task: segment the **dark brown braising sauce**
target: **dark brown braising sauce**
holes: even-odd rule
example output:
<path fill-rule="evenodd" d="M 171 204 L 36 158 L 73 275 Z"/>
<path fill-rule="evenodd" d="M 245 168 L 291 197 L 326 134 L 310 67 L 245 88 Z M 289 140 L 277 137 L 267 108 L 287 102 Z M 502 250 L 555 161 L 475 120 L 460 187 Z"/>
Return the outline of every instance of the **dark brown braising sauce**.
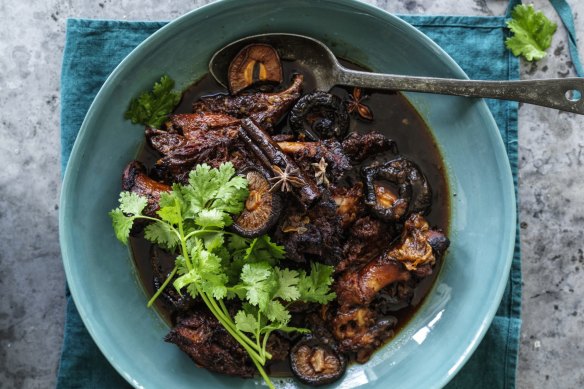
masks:
<path fill-rule="evenodd" d="M 448 235 L 450 209 L 449 204 L 449 193 L 444 165 L 437 146 L 428 127 L 413 107 L 400 93 L 364 90 L 368 97 L 361 102 L 370 108 L 374 117 L 374 121 L 368 121 L 357 118 L 356 114 L 352 114 L 350 130 L 362 133 L 374 130 L 380 132 L 397 143 L 399 154 L 415 162 L 425 175 L 431 186 L 433 194 L 431 212 L 425 216 L 431 226 L 441 228 Z M 141 237 L 130 238 L 133 256 L 139 276 L 149 298 L 154 294 L 153 275 L 150 257 L 151 244 Z M 192 104 L 201 97 L 227 92 L 209 74 L 183 92 L 183 98 L 174 113 L 191 113 Z M 399 320 L 395 329 L 396 333 L 405 326 L 422 302 L 433 284 L 441 266 L 439 261 L 432 275 L 424 279 L 417 285 L 411 305 L 390 313 Z M 304 81 L 303 94 L 314 90 L 314 82 L 309 71 L 297 68 L 294 63 L 284 63 L 285 80 L 289 80 L 294 72 L 304 73 Z M 148 168 L 152 167 L 159 155 L 146 144 L 137 159 L 144 163 Z M 292 376 L 287 363 L 275 363 L 269 370 L 271 375 L 280 376 Z M 169 325 L 173 324 L 170 312 L 160 297 L 154 306 Z M 346 98 L 353 89 L 336 87 L 331 92 L 342 98 Z M 389 160 L 395 158 L 395 154 L 388 152 L 376 156 L 376 160 Z M 348 174 L 345 180 L 349 185 L 361 179 L 357 174 Z M 164 271 L 170 272 L 175 260 L 168 255 Z M 277 127 L 275 133 L 288 129 L 286 117 Z M 355 66 L 343 61 L 344 66 L 355 68 Z M 366 160 L 361 164 L 368 165 L 372 160 Z M 285 87 L 290 83 L 286 83 L 281 87 Z M 354 172 L 360 171 L 355 167 Z"/>

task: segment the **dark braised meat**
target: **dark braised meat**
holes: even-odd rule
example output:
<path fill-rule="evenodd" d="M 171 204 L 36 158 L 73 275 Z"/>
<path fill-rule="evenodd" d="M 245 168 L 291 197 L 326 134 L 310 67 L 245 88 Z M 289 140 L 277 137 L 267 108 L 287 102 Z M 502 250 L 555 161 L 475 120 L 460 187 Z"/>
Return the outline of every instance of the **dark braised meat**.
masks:
<path fill-rule="evenodd" d="M 221 95 L 205 97 L 194 103 L 193 108 L 193 112 L 213 112 L 226 114 L 239 118 L 249 117 L 261 127 L 271 132 L 272 128 L 281 120 L 290 108 L 300 97 L 303 81 L 303 76 L 297 73 L 293 78 L 292 85 L 288 88 L 280 92 L 274 93 L 265 93 L 259 92 L 239 95 L 235 96 Z"/>
<path fill-rule="evenodd" d="M 337 213 L 341 218 L 343 230 L 347 228 L 364 212 L 363 197 L 363 186 L 360 182 L 349 188 L 345 187 L 336 187 L 331 189 L 331 196 L 337 207 Z"/>
<path fill-rule="evenodd" d="M 342 147 L 346 155 L 348 155 L 354 162 L 361 162 L 367 158 L 386 151 L 390 151 L 397 155 L 397 146 L 394 141 L 389 139 L 382 134 L 376 131 L 372 131 L 364 134 L 360 134 L 356 132 L 351 132 L 342 142 Z"/>
<path fill-rule="evenodd" d="M 239 120 L 228 115 L 212 113 L 196 113 L 194 114 L 180 114 L 170 115 L 169 120 L 164 126 L 165 130 L 160 130 L 147 128 L 145 132 L 146 138 L 151 147 L 165 156 L 185 147 L 199 145 L 207 142 L 216 135 L 223 136 L 227 132 L 233 133 L 239 126 Z M 223 131 L 215 134 L 215 130 Z"/>
<path fill-rule="evenodd" d="M 142 163 L 138 161 L 133 161 L 128 164 L 123 173 L 122 178 L 122 190 L 132 192 L 147 198 L 148 203 L 143 212 L 144 215 L 153 217 L 157 217 L 156 212 L 159 208 L 158 204 L 159 202 L 161 193 L 170 191 L 171 190 L 170 186 L 159 182 L 149 177 L 146 173 L 146 169 Z"/>
<path fill-rule="evenodd" d="M 170 275 L 172 271 L 172 265 L 175 257 L 157 246 L 152 246 L 150 252 L 153 277 L 153 284 L 156 291 L 161 287 L 164 282 Z M 179 294 L 174 287 L 169 287 L 164 289 L 161 295 L 166 303 L 170 308 L 173 315 L 192 309 L 195 306 L 196 302 L 189 293 Z"/>
<path fill-rule="evenodd" d="M 169 154 L 175 149 L 179 148 L 187 144 L 187 139 L 182 135 L 178 133 L 174 132 L 165 131 L 149 128 L 145 130 L 146 139 L 151 147 L 163 155 Z"/>
<path fill-rule="evenodd" d="M 235 126 L 228 126 L 211 130 L 191 132 L 190 138 L 179 146 L 171 149 L 160 159 L 156 163 L 154 168 L 157 178 L 169 183 L 177 182 L 184 183 L 188 181 L 188 175 L 195 165 L 205 163 L 213 167 L 218 167 L 222 162 L 231 161 L 238 171 L 254 163 L 254 158 L 247 150 L 241 140 L 239 128 Z"/>
<path fill-rule="evenodd" d="M 407 281 L 393 283 L 382 289 L 371 303 L 369 307 L 382 315 L 391 314 L 410 305 L 415 295 L 415 289 L 419 281 L 414 276 Z"/>
<path fill-rule="evenodd" d="M 166 128 L 168 132 L 176 132 L 180 133 L 189 140 L 198 141 L 201 132 L 205 132 L 230 127 L 238 128 L 240 120 L 234 117 L 224 113 L 200 112 L 191 114 L 175 114 L 170 116 L 170 121 L 166 123 Z"/>
<path fill-rule="evenodd" d="M 188 311 L 184 317 L 179 318 L 175 327 L 171 329 L 165 338 L 165 342 L 174 343 L 184 352 L 199 366 L 214 372 L 245 378 L 253 378 L 257 371 L 245 349 L 235 340 L 206 308 L 195 308 Z M 269 338 L 266 349 L 272 356 L 270 363 L 284 360 L 289 356 L 290 342 L 274 332 Z"/>
<path fill-rule="evenodd" d="M 434 266 L 437 258 L 442 256 L 451 243 L 442 231 L 430 229 L 429 224 L 421 214 L 412 214 L 406 221 L 401 235 L 399 241 L 390 248 L 388 255 L 402 263 L 408 270 L 416 270 L 426 265 Z"/>
<path fill-rule="evenodd" d="M 165 338 L 165 342 L 174 343 L 198 365 L 214 372 L 245 378 L 251 378 L 257 372 L 250 357 L 245 350 L 225 329 L 209 311 L 201 309 L 192 311 L 189 315 L 181 319 Z"/>
<path fill-rule="evenodd" d="M 424 265 L 434 266 L 437 256 L 441 256 L 449 244 L 447 238 L 439 230 L 431 230 L 426 220 L 419 214 L 413 214 L 405 223 L 401 236 L 390 248 L 381 255 L 370 261 L 357 272 L 353 271 L 347 271 L 340 276 L 334 286 L 336 292 L 339 305 L 344 306 L 366 305 L 370 303 L 383 288 L 396 282 L 408 281 L 413 276 L 411 272 Z"/>
<path fill-rule="evenodd" d="M 341 247 L 342 231 L 341 220 L 337 213 L 337 207 L 331 199 L 323 198 L 316 203 L 305 213 L 300 206 L 289 207 L 275 230 L 275 238 L 277 242 L 285 247 L 287 258 L 296 262 L 305 263 L 313 260 L 334 266 L 342 257 Z"/>
<path fill-rule="evenodd" d="M 338 342 L 340 351 L 345 352 L 352 352 L 356 353 L 356 361 L 360 363 L 365 363 L 370 357 L 373 352 L 386 340 L 393 335 L 393 329 L 397 323 L 397 319 L 392 316 L 382 317 L 375 311 L 367 307 L 355 307 L 341 306 L 333 313 L 331 321 L 332 332 Z"/>
<path fill-rule="evenodd" d="M 395 282 L 410 280 L 411 274 L 403 265 L 386 253 L 370 261 L 362 268 L 358 272 L 354 271 L 345 271 L 334 285 L 334 287 L 339 305 L 344 306 L 366 305 L 370 303 L 380 290 L 389 285 Z"/>
<path fill-rule="evenodd" d="M 270 353 L 272 357 L 267 363 L 271 364 L 275 362 L 287 360 L 290 350 L 290 342 L 278 333 L 272 333 L 268 339 L 266 351 Z"/>
<path fill-rule="evenodd" d="M 380 255 L 389 245 L 397 235 L 397 231 L 395 225 L 386 223 L 369 215 L 367 215 L 358 219 L 351 227 L 349 231 L 349 236 L 343 247 L 343 260 L 339 262 L 335 268 L 335 273 L 340 273 L 349 268 L 360 267 L 365 263 Z"/>

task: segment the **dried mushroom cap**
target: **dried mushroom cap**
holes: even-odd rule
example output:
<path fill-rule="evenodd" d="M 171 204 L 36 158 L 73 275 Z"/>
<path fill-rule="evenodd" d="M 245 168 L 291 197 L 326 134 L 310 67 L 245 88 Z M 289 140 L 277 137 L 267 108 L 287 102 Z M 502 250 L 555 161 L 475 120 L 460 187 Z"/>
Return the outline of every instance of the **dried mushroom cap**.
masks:
<path fill-rule="evenodd" d="M 278 193 L 274 193 L 270 192 L 271 185 L 265 175 L 258 170 L 251 169 L 244 173 L 248 182 L 249 195 L 245 203 L 244 209 L 235 220 L 232 228 L 242 236 L 250 238 L 259 236 L 264 234 L 275 225 L 280 214 L 281 208 L 281 199 Z"/>
<path fill-rule="evenodd" d="M 229 89 L 232 94 L 236 94 L 248 87 L 258 82 L 266 83 L 280 83 L 283 81 L 282 68 L 278 54 L 274 48 L 265 44 L 252 44 L 243 48 L 232 61 L 228 70 L 228 77 Z"/>
<path fill-rule="evenodd" d="M 409 201 L 405 199 L 401 198 L 397 195 L 389 188 L 383 185 L 374 184 L 375 191 L 376 205 L 379 209 L 384 209 L 388 210 L 391 209 L 397 217 L 402 217 L 407 211 L 409 205 Z"/>
<path fill-rule="evenodd" d="M 347 362 L 345 356 L 315 337 L 310 335 L 300 339 L 291 350 L 290 355 L 290 366 L 293 373 L 301 382 L 308 385 L 317 386 L 328 384 L 337 380 L 345 373 Z"/>
<path fill-rule="evenodd" d="M 385 221 L 397 221 L 402 220 L 409 214 L 417 212 L 427 212 L 431 206 L 432 198 L 432 192 L 429 184 L 425 177 L 416 164 L 402 157 L 380 164 L 375 162 L 369 166 L 362 168 L 365 190 L 365 204 L 369 205 L 374 215 Z M 386 189 L 382 189 L 375 182 L 379 180 L 385 181 L 397 187 L 398 195 L 386 193 Z M 394 201 L 393 197 L 397 197 Z"/>

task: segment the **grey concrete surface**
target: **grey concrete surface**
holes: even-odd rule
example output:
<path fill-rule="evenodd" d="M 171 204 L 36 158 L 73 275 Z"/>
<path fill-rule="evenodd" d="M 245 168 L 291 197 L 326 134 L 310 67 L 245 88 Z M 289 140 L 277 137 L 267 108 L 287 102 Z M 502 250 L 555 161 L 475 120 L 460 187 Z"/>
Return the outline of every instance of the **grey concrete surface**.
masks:
<path fill-rule="evenodd" d="M 35 0 L 24 2 L 0 0 L 0 151 L 0 359 L 0 388 L 48 388 L 54 386 L 64 322 L 64 278 L 58 243 L 59 148 L 59 77 L 67 17 L 105 18 L 139 20 L 169 20 L 208 2 L 199 0 L 159 2 L 154 0 L 130 1 Z M 518 388 L 584 388 L 582 329 L 584 325 L 584 190 L 581 177 L 584 172 L 584 118 L 575 115 L 526 105 L 520 107 L 520 213 L 523 259 L 523 322 L 518 380 Z M 502 15 L 507 4 L 506 0 L 366 0 L 393 13 L 480 15 Z M 554 38 L 549 56 L 536 64 L 522 63 L 522 79 L 574 76 L 569 56 L 565 31 L 560 27 Z M 574 10 L 580 46 L 584 46 L 584 1 L 569 0 Z M 533 0 L 535 6 L 560 23 L 547 0 Z"/>

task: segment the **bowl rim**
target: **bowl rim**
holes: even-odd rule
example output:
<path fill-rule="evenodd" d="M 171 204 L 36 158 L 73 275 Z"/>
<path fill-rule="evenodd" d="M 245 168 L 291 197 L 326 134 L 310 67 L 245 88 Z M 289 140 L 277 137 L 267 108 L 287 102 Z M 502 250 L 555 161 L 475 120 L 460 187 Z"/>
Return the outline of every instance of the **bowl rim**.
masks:
<path fill-rule="evenodd" d="M 105 80 L 88 109 L 73 145 L 62 181 L 59 205 L 59 238 L 65 275 L 72 299 L 87 330 L 101 352 L 118 373 L 132 385 L 138 387 L 136 383 L 131 377 L 109 353 L 98 340 L 100 336 L 90 320 L 90 315 L 82 304 L 78 304 L 78 283 L 73 282 L 73 275 L 70 263 L 74 259 L 66 237 L 67 225 L 67 198 L 75 173 L 72 166 L 78 166 L 78 161 L 83 157 L 79 151 L 88 135 L 88 124 L 92 121 L 98 102 L 107 91 L 118 83 L 124 68 L 129 64 L 137 62 L 142 52 L 146 52 L 151 46 L 171 35 L 192 17 L 200 13 L 217 11 L 232 4 L 241 3 L 241 0 L 219 0 L 192 10 L 169 22 L 153 33 L 132 50 L 114 69 Z M 516 240 L 516 229 L 512 229 L 508 246 L 500 251 L 506 253 L 503 271 L 504 276 L 498 280 L 494 301 L 487 311 L 474 337 L 448 372 L 432 384 L 431 388 L 440 388 L 449 383 L 470 358 L 484 337 L 494 318 L 504 294 L 512 263 Z M 421 42 L 434 52 L 444 58 L 457 78 L 469 79 L 467 75 L 448 53 L 422 32 L 398 16 L 373 5 L 355 0 L 322 0 L 318 2 L 359 8 L 372 15 L 392 22 L 413 32 Z M 515 210 L 510 216 L 510 225 L 515 226 L 517 221 L 515 185 L 508 158 L 505 165 L 505 183 L 504 188 L 509 190 L 506 195 L 512 203 Z M 476 99 L 476 107 L 487 112 L 486 117 L 494 129 L 499 129 L 484 99 Z M 507 150 L 498 130 L 495 139 L 497 147 Z M 448 185 L 452 188 L 450 174 L 447 174 Z"/>

